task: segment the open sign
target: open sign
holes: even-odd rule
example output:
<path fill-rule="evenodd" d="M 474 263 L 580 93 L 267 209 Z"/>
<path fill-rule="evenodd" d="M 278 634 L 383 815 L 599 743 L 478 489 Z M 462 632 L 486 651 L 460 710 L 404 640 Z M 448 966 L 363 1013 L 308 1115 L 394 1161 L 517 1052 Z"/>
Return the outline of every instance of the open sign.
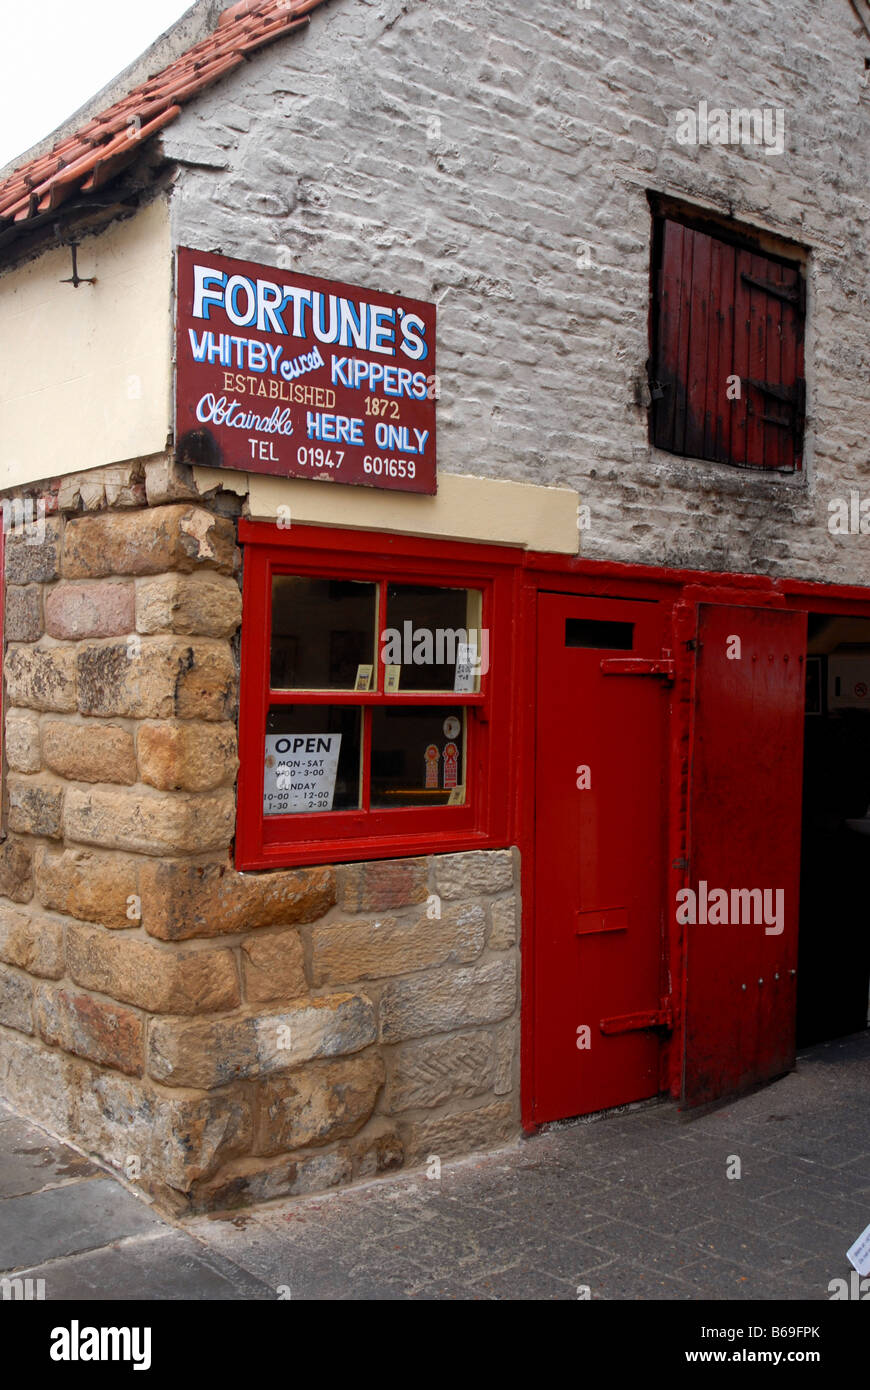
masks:
<path fill-rule="evenodd" d="M 326 734 L 267 735 L 265 741 L 264 774 L 264 814 L 273 815 L 332 810 L 342 734 Z"/>

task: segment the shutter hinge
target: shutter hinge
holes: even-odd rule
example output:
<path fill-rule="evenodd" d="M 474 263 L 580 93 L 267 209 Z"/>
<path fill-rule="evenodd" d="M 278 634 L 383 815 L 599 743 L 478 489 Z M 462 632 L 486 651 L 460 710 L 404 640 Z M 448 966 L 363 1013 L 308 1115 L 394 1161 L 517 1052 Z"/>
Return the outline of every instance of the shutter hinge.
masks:
<path fill-rule="evenodd" d="M 788 386 L 781 384 L 763 382 L 746 376 L 742 378 L 745 383 L 754 387 L 764 394 L 772 397 L 781 402 L 794 406 L 797 401 L 798 390 L 796 386 Z"/>
<path fill-rule="evenodd" d="M 761 421 L 789 430 L 794 440 L 796 448 L 799 446 L 803 430 L 805 417 L 805 382 L 803 378 L 797 378 L 792 386 L 765 382 L 744 376 L 743 381 L 756 389 L 764 395 L 785 406 L 788 412 L 784 417 L 762 413 L 760 417 Z M 747 415 L 754 415 L 751 398 L 747 397 Z"/>
<path fill-rule="evenodd" d="M 741 279 L 744 283 L 781 300 L 793 303 L 802 309 L 802 279 L 799 275 L 798 284 L 790 286 L 781 284 L 741 271 Z"/>

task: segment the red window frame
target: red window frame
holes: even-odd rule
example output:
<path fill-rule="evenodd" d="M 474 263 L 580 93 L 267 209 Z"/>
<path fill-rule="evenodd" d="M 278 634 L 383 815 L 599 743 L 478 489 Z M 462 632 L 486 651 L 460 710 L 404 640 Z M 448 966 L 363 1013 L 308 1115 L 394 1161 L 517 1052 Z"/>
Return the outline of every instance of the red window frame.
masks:
<path fill-rule="evenodd" d="M 514 684 L 512 626 L 517 561 L 499 547 L 304 526 L 283 529 L 274 524 L 241 520 L 238 532 L 244 560 L 239 729 L 239 761 L 235 862 L 240 871 L 506 847 L 509 843 L 511 738 L 510 707 Z M 490 669 L 481 676 L 479 693 L 430 692 L 385 694 L 382 690 L 305 692 L 270 689 L 271 610 L 272 575 L 283 573 L 375 582 L 380 586 L 378 650 L 385 620 L 384 595 L 390 581 L 483 590 L 481 625 L 489 630 Z M 365 707 L 449 704 L 468 708 L 465 773 L 466 804 L 459 806 L 360 809 L 267 816 L 263 815 L 264 745 L 268 709 L 279 704 L 342 704 Z M 363 801 L 367 800 L 370 771 L 370 720 L 363 720 Z"/>

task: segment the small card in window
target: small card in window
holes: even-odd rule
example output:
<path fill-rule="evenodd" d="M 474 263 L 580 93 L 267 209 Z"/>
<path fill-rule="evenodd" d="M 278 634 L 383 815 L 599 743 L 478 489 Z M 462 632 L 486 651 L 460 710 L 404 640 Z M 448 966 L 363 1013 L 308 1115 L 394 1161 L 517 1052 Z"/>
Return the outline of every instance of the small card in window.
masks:
<path fill-rule="evenodd" d="M 401 672 L 401 665 L 387 665 L 385 669 L 385 692 L 390 693 L 398 691 L 399 687 Z"/>
<path fill-rule="evenodd" d="M 459 753 L 457 745 L 451 741 L 444 746 L 443 753 L 443 790 L 456 789 L 458 778 L 458 765 Z"/>
<path fill-rule="evenodd" d="M 361 664 L 357 666 L 357 670 L 354 689 L 359 692 L 370 691 L 373 673 L 373 664 Z"/>
<path fill-rule="evenodd" d="M 437 745 L 431 744 L 426 747 L 424 758 L 425 764 L 425 787 L 428 789 L 439 788 L 439 770 L 440 754 Z"/>
<path fill-rule="evenodd" d="M 475 680 L 478 668 L 477 643 L 457 643 L 456 651 L 457 655 L 454 684 L 454 692 L 473 692 L 475 688 Z"/>
<path fill-rule="evenodd" d="M 465 789 L 464 785 L 457 785 L 451 789 L 447 804 L 450 806 L 455 805 L 465 805 Z"/>

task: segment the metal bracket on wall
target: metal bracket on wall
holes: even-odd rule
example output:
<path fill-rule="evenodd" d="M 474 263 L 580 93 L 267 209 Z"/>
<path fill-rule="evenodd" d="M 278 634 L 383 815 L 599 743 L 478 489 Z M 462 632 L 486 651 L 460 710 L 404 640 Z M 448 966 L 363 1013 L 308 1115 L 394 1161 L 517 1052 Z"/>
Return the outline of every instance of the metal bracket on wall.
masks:
<path fill-rule="evenodd" d="M 72 276 L 62 280 L 58 283 L 71 283 L 75 289 L 82 283 L 86 283 L 91 284 L 96 283 L 96 277 L 79 277 L 77 267 L 77 257 L 78 243 L 73 241 L 69 243 L 72 255 Z"/>

